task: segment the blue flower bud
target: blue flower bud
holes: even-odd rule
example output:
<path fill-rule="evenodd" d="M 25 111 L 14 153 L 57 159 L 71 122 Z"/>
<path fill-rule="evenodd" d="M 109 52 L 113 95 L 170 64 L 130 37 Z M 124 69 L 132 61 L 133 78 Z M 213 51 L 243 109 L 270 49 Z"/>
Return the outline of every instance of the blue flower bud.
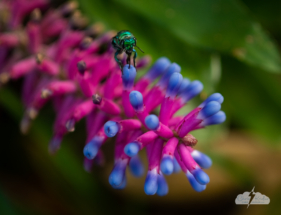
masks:
<path fill-rule="evenodd" d="M 176 96 L 181 85 L 181 83 L 183 79 L 182 75 L 179 73 L 173 73 L 170 78 L 169 81 L 166 93 L 166 97 L 169 97 L 174 98 Z"/>
<path fill-rule="evenodd" d="M 189 181 L 189 182 L 194 190 L 198 192 L 201 192 L 206 189 L 206 185 L 203 185 L 197 182 L 197 181 L 192 174 L 188 171 L 186 175 Z"/>
<path fill-rule="evenodd" d="M 157 192 L 158 186 L 158 182 L 157 184 L 158 178 L 158 174 L 155 172 L 149 171 L 146 177 L 144 186 L 144 190 L 147 195 L 153 195 Z"/>
<path fill-rule="evenodd" d="M 196 80 L 196 81 L 191 82 L 188 86 L 181 94 L 182 95 L 180 95 L 184 102 L 188 102 L 190 100 L 194 97 L 198 95 L 202 90 L 203 88 L 203 84 L 199 81 Z"/>
<path fill-rule="evenodd" d="M 164 196 L 168 194 L 168 186 L 164 176 L 162 175 L 158 175 L 158 182 L 157 180 L 158 186 L 157 191 L 157 195 L 162 196 Z"/>
<path fill-rule="evenodd" d="M 220 111 L 221 107 L 220 103 L 216 101 L 211 101 L 209 102 L 202 108 L 198 114 L 197 118 L 202 120 L 207 118 L 215 114 Z"/>
<path fill-rule="evenodd" d="M 133 107 L 136 111 L 138 111 L 142 110 L 143 106 L 143 97 L 141 93 L 137 91 L 132 91 L 129 95 L 130 102 Z"/>
<path fill-rule="evenodd" d="M 190 80 L 186 78 L 183 78 L 182 82 L 181 83 L 180 87 L 178 91 L 178 95 L 179 95 L 185 90 L 186 90 L 190 83 Z"/>
<path fill-rule="evenodd" d="M 167 156 L 165 156 L 162 160 L 160 166 L 162 173 L 166 175 L 169 175 L 173 173 L 174 167 L 173 159 L 171 157 Z"/>
<path fill-rule="evenodd" d="M 113 121 L 109 121 L 105 123 L 104 126 L 104 131 L 107 137 L 113 137 L 118 133 L 119 129 L 119 127 L 117 123 Z"/>
<path fill-rule="evenodd" d="M 135 157 L 132 157 L 129 163 L 130 170 L 134 176 L 139 177 L 143 175 L 144 173 L 144 167 L 139 157 L 137 156 L 133 156 Z"/>
<path fill-rule="evenodd" d="M 140 146 L 136 143 L 134 142 L 130 142 L 132 143 L 127 144 L 124 149 L 125 154 L 129 156 L 130 157 L 132 157 L 138 154 L 139 150 L 140 150 Z"/>
<path fill-rule="evenodd" d="M 152 81 L 153 81 L 160 75 L 162 75 L 171 63 L 170 62 L 167 58 L 163 57 L 160 58 L 156 61 L 148 72 L 145 76 L 146 77 Z"/>
<path fill-rule="evenodd" d="M 97 154 L 100 147 L 104 139 L 104 137 L 99 136 L 95 136 L 90 142 L 86 144 L 83 150 L 84 156 L 91 160 L 92 159 L 94 159 Z"/>
<path fill-rule="evenodd" d="M 173 173 L 177 173 L 180 172 L 181 168 L 179 164 L 175 158 L 173 160 L 174 167 L 173 165 L 174 169 L 173 167 Z"/>
<path fill-rule="evenodd" d="M 203 153 L 198 151 L 199 150 L 194 150 L 191 154 L 193 158 L 200 167 L 206 169 L 210 168 L 212 164 L 212 162 L 211 158 Z"/>
<path fill-rule="evenodd" d="M 116 163 L 109 177 L 109 181 L 110 185 L 115 186 L 120 186 L 123 181 L 125 174 L 126 165 L 125 165 L 121 162 L 116 162 Z"/>
<path fill-rule="evenodd" d="M 209 177 L 202 169 L 198 168 L 199 169 L 196 169 L 191 172 L 194 177 L 198 183 L 203 184 L 201 185 L 206 185 L 210 181 Z"/>
<path fill-rule="evenodd" d="M 119 186 L 113 186 L 115 185 L 111 186 L 115 189 L 116 189 L 120 190 L 125 188 L 127 184 L 127 180 L 125 175 L 122 182 Z"/>
<path fill-rule="evenodd" d="M 158 84 L 160 86 L 163 88 L 167 88 L 166 87 L 170 78 L 172 74 L 176 72 L 176 73 L 180 73 L 181 69 L 181 68 L 178 64 L 174 63 L 173 63 L 166 69 L 165 73 L 160 80 Z"/>
<path fill-rule="evenodd" d="M 223 103 L 224 99 L 224 97 L 219 93 L 215 93 L 211 95 L 204 101 L 204 102 L 199 105 L 199 107 L 204 107 L 208 102 L 212 101 L 216 101 L 220 103 L 221 104 Z"/>
<path fill-rule="evenodd" d="M 94 159 L 98 152 L 99 148 L 99 144 L 95 143 L 97 142 L 92 141 L 87 144 L 85 146 L 83 150 L 84 156 L 91 160 L 92 159 Z"/>
<path fill-rule="evenodd" d="M 145 119 L 145 123 L 148 128 L 152 130 L 156 130 L 159 126 L 159 120 L 157 116 L 152 114 L 150 115 L 148 115 Z"/>
<path fill-rule="evenodd" d="M 128 64 L 126 64 L 123 68 L 122 79 L 124 88 L 131 89 L 133 87 L 135 78 L 136 76 L 136 71 L 135 67 L 131 65 L 130 67 L 130 69 Z"/>
<path fill-rule="evenodd" d="M 201 124 L 202 126 L 206 126 L 210 125 L 219 124 L 223 123 L 226 119 L 226 116 L 224 112 L 222 111 L 220 111 L 215 114 L 205 119 L 204 120 Z"/>

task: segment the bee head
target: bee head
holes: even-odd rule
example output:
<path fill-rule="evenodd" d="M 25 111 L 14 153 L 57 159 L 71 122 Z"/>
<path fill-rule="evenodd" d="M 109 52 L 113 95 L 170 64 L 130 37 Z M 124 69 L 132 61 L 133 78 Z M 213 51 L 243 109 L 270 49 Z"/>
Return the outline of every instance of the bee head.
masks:
<path fill-rule="evenodd" d="M 128 39 L 124 39 L 123 47 L 126 51 L 128 53 L 132 53 L 133 49 L 136 44 L 135 39 L 133 38 L 126 38 Z"/>

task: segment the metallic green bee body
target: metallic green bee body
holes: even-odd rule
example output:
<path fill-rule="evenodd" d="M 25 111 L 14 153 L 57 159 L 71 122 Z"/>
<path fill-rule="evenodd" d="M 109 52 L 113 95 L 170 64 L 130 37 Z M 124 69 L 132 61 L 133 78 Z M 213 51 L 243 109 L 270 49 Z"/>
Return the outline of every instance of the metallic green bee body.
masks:
<path fill-rule="evenodd" d="M 136 39 L 132 33 L 126 30 L 125 30 L 118 32 L 116 36 L 112 38 L 112 44 L 115 50 L 116 50 L 115 55 L 115 59 L 117 63 L 118 63 L 121 70 L 122 70 L 123 66 L 121 61 L 116 56 L 124 52 L 127 54 L 127 58 L 126 62 L 130 65 L 130 58 L 132 53 L 134 53 L 134 67 L 135 65 L 135 60 L 137 56 L 137 51 L 133 48 L 138 46 L 136 46 Z"/>

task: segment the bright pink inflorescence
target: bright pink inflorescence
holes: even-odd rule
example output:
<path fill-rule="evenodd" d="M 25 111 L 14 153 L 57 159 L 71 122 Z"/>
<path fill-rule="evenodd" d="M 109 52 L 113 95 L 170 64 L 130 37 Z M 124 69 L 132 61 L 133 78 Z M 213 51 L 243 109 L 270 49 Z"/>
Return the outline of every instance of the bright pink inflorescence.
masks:
<path fill-rule="evenodd" d="M 141 149 L 146 148 L 148 163 L 148 170 L 144 187 L 145 193 L 149 195 L 157 194 L 161 196 L 167 194 L 168 187 L 163 174 L 167 175 L 177 172 L 181 169 L 186 175 L 193 189 L 199 192 L 204 190 L 210 178 L 202 169 L 211 167 L 212 160 L 206 155 L 193 148 L 198 141 L 189 132 L 214 124 L 222 123 L 225 119 L 225 114 L 220 110 L 223 97 L 218 93 L 213 94 L 195 109 L 185 116 L 175 116 L 176 112 L 184 106 L 190 100 L 202 91 L 203 85 L 198 81 L 191 82 L 180 74 L 180 66 L 163 57 L 157 60 L 143 77 L 135 82 L 136 70 L 147 66 L 150 61 L 150 57 L 144 57 L 138 60 L 136 68 L 131 65 L 125 65 L 122 72 L 113 58 L 114 52 L 110 42 L 115 32 L 102 33 L 102 24 L 97 24 L 87 27 L 86 20 L 77 10 L 76 2 L 70 2 L 56 9 L 52 9 L 49 0 L 15 0 L 0 2 L 0 11 L 3 21 L 0 26 L 0 84 L 23 77 L 22 96 L 25 111 L 20 127 L 22 132 L 26 133 L 42 107 L 51 100 L 57 115 L 54 124 L 53 136 L 49 144 L 49 150 L 53 155 L 60 147 L 64 135 L 75 130 L 75 126 L 81 119 L 86 118 L 87 136 L 83 152 L 85 156 L 84 167 L 86 171 L 90 171 L 93 163 L 101 164 L 104 158 L 100 147 L 110 138 L 116 135 L 115 144 L 115 162 L 114 167 L 109 177 L 109 182 L 115 189 L 123 189 L 126 185 L 126 177 L 125 172 L 127 165 L 134 176 L 140 176 L 145 172 L 138 154 Z"/>

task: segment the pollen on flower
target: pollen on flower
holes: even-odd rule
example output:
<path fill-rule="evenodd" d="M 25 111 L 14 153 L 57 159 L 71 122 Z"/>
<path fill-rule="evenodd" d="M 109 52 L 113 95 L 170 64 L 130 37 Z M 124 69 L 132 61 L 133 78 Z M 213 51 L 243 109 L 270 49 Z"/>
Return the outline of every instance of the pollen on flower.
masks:
<path fill-rule="evenodd" d="M 112 46 L 112 37 L 116 34 L 111 31 L 103 33 L 103 26 L 99 23 L 86 27 L 87 20 L 78 12 L 76 3 L 66 3 L 54 11 L 49 0 L 32 0 L 33 4 L 27 8 L 27 0 L 21 1 L 3 1 L 10 14 L 10 19 L 6 23 L 7 32 L 0 33 L 0 85 L 21 78 L 23 78 L 22 99 L 25 110 L 20 126 L 22 133 L 27 133 L 32 123 L 46 103 L 52 102 L 56 116 L 53 127 L 53 135 L 49 144 L 49 152 L 53 154 L 60 149 L 64 135 L 75 130 L 75 126 L 81 119 L 86 118 L 86 133 L 85 146 L 81 152 L 85 155 L 84 164 L 85 171 L 90 172 L 94 164 L 100 165 L 104 163 L 102 148 L 109 138 L 115 137 L 114 158 L 114 165 L 108 181 L 111 186 L 116 189 L 124 189 L 127 183 L 126 168 L 128 167 L 132 175 L 139 177 L 146 173 L 141 158 L 138 153 L 145 148 L 149 165 L 143 191 L 148 195 L 157 195 L 162 196 L 168 194 L 168 186 L 164 175 L 169 175 L 182 170 L 194 190 L 200 192 L 204 190 L 211 178 L 202 170 L 211 166 L 212 160 L 206 155 L 194 149 L 198 141 L 190 132 L 211 125 L 223 123 L 226 118 L 225 113 L 220 109 L 224 97 L 218 93 L 212 94 L 192 111 L 181 116 L 174 116 L 189 101 L 200 94 L 204 86 L 199 80 L 191 81 L 181 75 L 181 67 L 176 63 L 171 63 L 169 59 L 162 57 L 157 60 L 140 79 L 136 80 L 137 69 L 146 68 L 150 63 L 150 57 L 146 56 L 136 60 L 136 66 L 131 65 L 126 56 L 117 63 L 114 57 L 115 51 Z M 33 11 L 33 16 L 28 16 Z"/>

